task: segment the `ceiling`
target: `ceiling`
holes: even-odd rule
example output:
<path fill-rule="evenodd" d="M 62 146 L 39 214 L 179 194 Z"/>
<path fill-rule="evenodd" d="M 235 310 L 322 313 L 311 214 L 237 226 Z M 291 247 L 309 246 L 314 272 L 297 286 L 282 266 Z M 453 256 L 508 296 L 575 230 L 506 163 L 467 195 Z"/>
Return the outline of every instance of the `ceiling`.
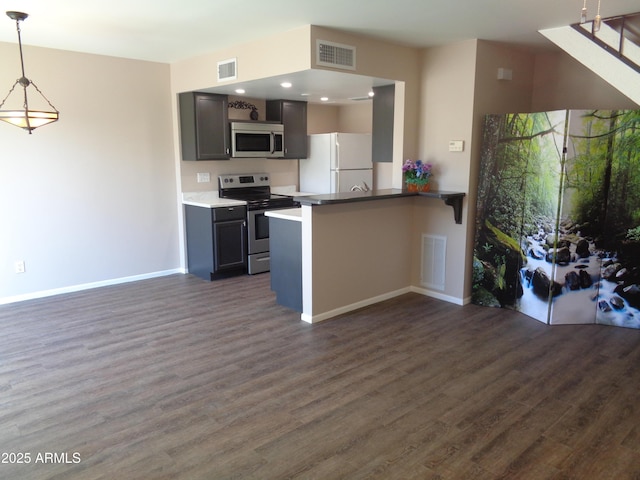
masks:
<path fill-rule="evenodd" d="M 26 12 L 30 16 L 21 26 L 22 44 L 74 51 L 167 63 L 213 52 L 233 45 L 250 42 L 269 35 L 306 25 L 317 25 L 373 37 L 407 46 L 428 47 L 476 38 L 510 43 L 514 45 L 539 49 L 555 49 L 537 30 L 568 25 L 579 20 L 583 0 L 325 0 L 92 0 L 3 0 L 4 9 Z M 601 14 L 604 18 L 638 11 L 638 0 L 602 0 Z M 291 91 L 288 96 L 299 95 L 304 90 L 318 85 L 326 88 L 328 79 L 336 87 L 335 79 L 300 73 L 299 80 L 305 85 L 294 85 L 299 91 Z M 0 19 L 0 42 L 17 43 L 15 23 L 6 16 Z M 361 78 L 359 88 L 384 83 L 382 79 Z M 258 81 L 253 86 L 266 95 L 252 95 L 257 98 L 265 97 L 272 87 Z M 356 91 L 354 86 L 333 97 L 360 96 L 365 92 Z M 596 14 L 597 0 L 586 0 L 590 19 Z M 342 74 L 338 74 L 340 82 L 348 82 Z"/>

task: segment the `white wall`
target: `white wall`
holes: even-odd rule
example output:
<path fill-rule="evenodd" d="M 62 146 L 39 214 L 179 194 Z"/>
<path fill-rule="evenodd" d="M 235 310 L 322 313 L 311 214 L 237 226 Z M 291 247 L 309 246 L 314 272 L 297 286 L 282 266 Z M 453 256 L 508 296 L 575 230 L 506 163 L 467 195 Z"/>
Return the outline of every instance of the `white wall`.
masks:
<path fill-rule="evenodd" d="M 308 134 L 340 132 L 349 133 L 372 133 L 372 125 L 373 111 L 372 102 L 367 100 L 350 105 L 334 105 L 308 104 Z"/>
<path fill-rule="evenodd" d="M 592 72 L 586 67 L 569 55 L 564 53 L 549 52 L 537 55 L 535 61 L 534 87 L 532 101 L 532 111 L 547 111 L 561 109 L 588 109 L 592 108 L 613 109 L 638 109 L 640 105 L 635 104 L 631 99 L 614 88 L 607 82 Z"/>
<path fill-rule="evenodd" d="M 32 135 L 9 124 L 0 123 L 0 217 L 2 221 L 2 240 L 0 244 L 0 303 L 76 289 L 84 286 L 122 281 L 127 279 L 162 274 L 179 269 L 176 174 L 173 153 L 169 65 L 31 47 L 24 47 L 26 72 L 61 112 L 59 122 L 35 130 Z M 7 91 L 19 74 L 17 45 L 0 42 L 0 90 Z M 14 274 L 15 260 L 25 260 L 26 273 Z"/>
<path fill-rule="evenodd" d="M 473 40 L 436 48 L 426 49 L 423 56 L 421 118 L 420 124 L 421 138 L 419 158 L 433 164 L 434 182 L 433 189 L 467 193 L 464 203 L 462 224 L 455 224 L 452 208 L 444 204 L 443 200 L 427 198 L 416 200 L 412 249 L 415 253 L 420 251 L 423 233 L 447 237 L 447 244 L 445 289 L 439 295 L 457 299 L 461 304 L 464 297 L 464 282 L 467 267 L 466 254 L 466 240 L 471 221 L 468 205 L 469 201 L 473 122 L 473 112 L 477 47 L 477 41 Z M 465 142 L 464 152 L 452 153 L 448 151 L 448 140 L 461 140 Z M 413 263 L 412 284 L 419 287 L 421 261 Z"/>
<path fill-rule="evenodd" d="M 366 304 L 374 303 L 373 299 L 378 299 L 409 291 L 411 264 L 414 253 L 410 247 L 413 197 L 400 198 L 312 207 L 302 206 L 303 296 L 303 318 L 312 323 Z"/>

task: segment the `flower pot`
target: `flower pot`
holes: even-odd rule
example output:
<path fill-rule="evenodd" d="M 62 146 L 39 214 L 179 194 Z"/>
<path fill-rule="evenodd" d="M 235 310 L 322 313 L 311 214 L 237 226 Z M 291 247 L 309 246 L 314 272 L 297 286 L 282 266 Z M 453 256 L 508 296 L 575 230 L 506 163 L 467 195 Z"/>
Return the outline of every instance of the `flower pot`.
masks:
<path fill-rule="evenodd" d="M 410 192 L 428 192 L 430 189 L 430 183 L 428 182 L 426 183 L 407 183 L 407 190 Z"/>

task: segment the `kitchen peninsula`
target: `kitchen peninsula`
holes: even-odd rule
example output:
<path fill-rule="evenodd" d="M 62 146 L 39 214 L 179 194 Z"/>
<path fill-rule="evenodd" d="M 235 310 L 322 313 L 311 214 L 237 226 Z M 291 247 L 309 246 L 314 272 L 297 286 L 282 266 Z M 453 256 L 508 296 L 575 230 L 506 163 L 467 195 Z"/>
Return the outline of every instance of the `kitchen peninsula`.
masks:
<path fill-rule="evenodd" d="M 414 248 L 414 202 L 424 202 L 428 198 L 437 198 L 452 206 L 457 222 L 465 193 L 451 192 L 414 193 L 398 189 L 388 189 L 365 192 L 350 192 L 296 197 L 302 208 L 298 210 L 269 212 L 272 249 L 272 286 L 281 304 L 300 311 L 302 321 L 313 323 L 412 291 L 412 269 L 415 263 L 420 261 L 421 252 Z"/>

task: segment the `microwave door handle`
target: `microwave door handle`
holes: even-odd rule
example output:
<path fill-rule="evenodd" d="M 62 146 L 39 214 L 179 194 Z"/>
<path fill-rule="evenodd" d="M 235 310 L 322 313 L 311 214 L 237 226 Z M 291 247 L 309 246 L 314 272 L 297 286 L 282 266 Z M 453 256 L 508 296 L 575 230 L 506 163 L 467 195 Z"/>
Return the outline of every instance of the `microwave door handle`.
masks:
<path fill-rule="evenodd" d="M 274 132 L 270 132 L 270 138 L 271 154 L 273 155 L 275 152 L 275 134 Z"/>

